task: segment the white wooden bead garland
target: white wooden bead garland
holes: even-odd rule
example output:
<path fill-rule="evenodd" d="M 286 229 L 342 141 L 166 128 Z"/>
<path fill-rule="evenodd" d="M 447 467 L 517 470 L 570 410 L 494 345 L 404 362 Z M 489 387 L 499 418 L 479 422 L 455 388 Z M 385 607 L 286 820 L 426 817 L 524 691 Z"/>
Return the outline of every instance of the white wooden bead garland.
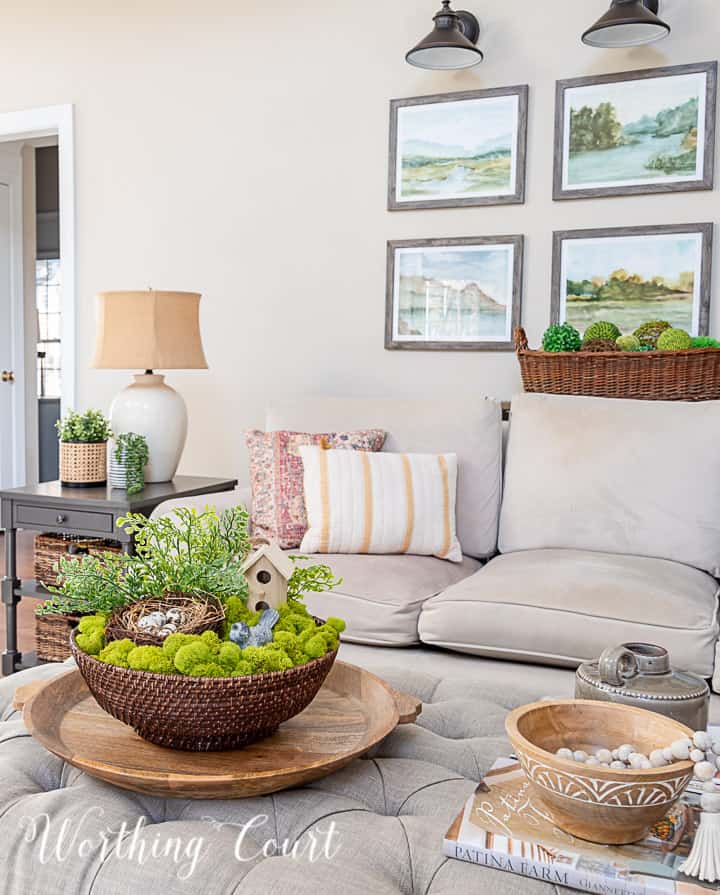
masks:
<path fill-rule="evenodd" d="M 720 739 L 713 740 L 706 731 L 699 731 L 694 733 L 692 738 L 678 739 L 667 747 L 654 749 L 648 756 L 641 752 L 632 744 L 622 744 L 615 749 L 599 748 L 591 754 L 583 750 L 574 750 L 565 747 L 557 750 L 555 754 L 558 758 L 570 760 L 590 766 L 598 766 L 616 769 L 636 769 L 659 768 L 677 761 L 693 761 L 695 776 L 703 782 L 711 780 L 720 768 Z"/>
<path fill-rule="evenodd" d="M 599 748 L 591 755 L 584 751 L 565 748 L 558 749 L 555 754 L 559 758 L 578 762 L 590 767 L 605 767 L 619 770 L 634 769 L 659 768 L 675 762 L 688 760 L 694 762 L 694 776 L 703 783 L 703 794 L 701 798 L 702 815 L 690 854 L 679 869 L 685 874 L 710 883 L 720 881 L 720 791 L 712 780 L 720 767 L 720 739 L 714 739 L 705 731 L 696 731 L 691 738 L 679 739 L 666 747 L 653 749 L 648 756 L 640 752 L 631 744 L 623 744 L 615 749 Z"/>

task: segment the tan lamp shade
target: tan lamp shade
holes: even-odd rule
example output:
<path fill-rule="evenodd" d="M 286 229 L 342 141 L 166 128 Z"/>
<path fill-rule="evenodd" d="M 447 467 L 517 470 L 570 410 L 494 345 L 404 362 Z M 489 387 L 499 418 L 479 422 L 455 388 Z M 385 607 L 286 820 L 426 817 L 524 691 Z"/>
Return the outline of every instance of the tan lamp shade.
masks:
<path fill-rule="evenodd" d="M 197 293 L 147 290 L 103 292 L 98 294 L 99 315 L 96 348 L 92 366 L 97 368 L 150 370 L 177 369 L 207 369 L 199 325 L 199 306 L 201 295 Z"/>

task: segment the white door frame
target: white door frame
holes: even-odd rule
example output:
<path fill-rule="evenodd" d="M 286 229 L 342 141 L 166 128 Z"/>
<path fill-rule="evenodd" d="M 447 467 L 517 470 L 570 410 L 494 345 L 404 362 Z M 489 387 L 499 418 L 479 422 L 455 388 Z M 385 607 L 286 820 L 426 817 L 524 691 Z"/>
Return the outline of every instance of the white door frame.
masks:
<path fill-rule="evenodd" d="M 6 487 L 18 486 L 26 481 L 26 401 L 27 377 L 25 335 L 25 306 L 24 255 L 23 247 L 24 237 L 23 216 L 24 212 L 22 143 L 0 144 L 0 179 L 8 187 L 9 217 L 9 262 L 8 293 L 9 303 L 7 318 L 10 326 L 9 343 L 10 356 L 3 360 L 3 365 L 14 372 L 15 380 L 12 384 L 2 385 L 11 407 L 12 423 L 3 440 L 3 463 L 4 469 L 9 475 L 2 477 Z"/>
<path fill-rule="evenodd" d="M 76 331 L 75 183 L 74 140 L 74 106 L 66 104 L 5 113 L 0 113 L 0 143 L 30 140 L 46 137 L 57 137 L 59 165 L 59 234 L 60 240 L 62 307 L 61 351 L 62 381 L 61 408 L 63 413 L 75 406 L 77 378 Z M 26 354 L 22 324 L 14 333 L 14 347 L 18 358 Z M 24 470 L 25 445 L 27 425 L 19 434 L 23 448 L 22 462 L 15 467 Z M 34 356 L 19 373 L 24 379 L 28 370 L 36 371 Z M 24 320 L 24 307 L 15 308 L 14 320 Z M 26 387 L 34 389 L 34 378 L 27 377 Z"/>

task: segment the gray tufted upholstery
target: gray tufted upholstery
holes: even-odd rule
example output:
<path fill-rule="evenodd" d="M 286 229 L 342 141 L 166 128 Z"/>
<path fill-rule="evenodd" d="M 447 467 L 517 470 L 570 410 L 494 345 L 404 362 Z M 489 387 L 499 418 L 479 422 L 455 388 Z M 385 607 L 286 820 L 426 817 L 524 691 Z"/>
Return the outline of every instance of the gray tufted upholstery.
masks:
<path fill-rule="evenodd" d="M 543 895 L 554 891 L 551 886 L 445 859 L 441 851 L 442 836 L 480 776 L 507 747 L 502 728 L 509 707 L 546 695 L 547 678 L 532 671 L 506 679 L 501 664 L 473 660 L 485 672 L 476 678 L 440 676 L 390 665 L 383 674 L 393 686 L 417 694 L 425 705 L 417 724 L 400 727 L 367 757 L 310 786 L 265 797 L 231 801 L 159 800 L 116 789 L 63 764 L 27 735 L 19 715 L 10 708 L 14 687 L 33 678 L 63 672 L 63 666 L 47 666 L 0 682 L 0 891 L 5 895 L 143 895 L 151 892 L 190 895 L 277 895 L 324 895 L 337 892 L 362 895 L 453 895 L 471 891 L 504 895 L 527 891 Z M 147 846 L 179 836 L 185 846 L 195 837 L 204 837 L 206 851 L 189 879 L 177 878 L 188 858 L 176 863 L 170 856 L 152 858 L 142 864 L 136 859 L 101 854 L 100 832 L 127 824 L 126 848 L 139 817 L 148 823 L 139 837 Z M 75 842 L 62 862 L 52 853 L 41 863 L 40 837 L 31 843 L 26 819 L 47 813 L 52 823 L 49 845 L 54 847 L 64 820 L 94 842 L 82 857 Z M 330 846 L 341 848 L 333 860 L 308 861 L 308 856 L 254 855 L 268 838 L 308 846 L 314 836 L 326 831 L 332 820 L 337 830 Z M 242 862 L 233 857 L 239 828 L 259 814 L 268 820 L 245 838 Z M 573 676 L 553 670 L 564 683 L 560 695 L 567 695 Z M 501 693 L 493 682 L 493 665 L 500 669 Z M 432 668 L 432 662 L 413 662 L 414 667 Z"/>

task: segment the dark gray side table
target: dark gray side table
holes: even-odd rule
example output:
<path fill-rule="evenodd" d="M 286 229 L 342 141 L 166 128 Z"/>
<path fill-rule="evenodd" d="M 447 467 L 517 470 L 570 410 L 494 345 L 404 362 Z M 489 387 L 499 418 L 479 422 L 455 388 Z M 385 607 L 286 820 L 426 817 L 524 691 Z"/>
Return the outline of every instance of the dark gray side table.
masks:
<path fill-rule="evenodd" d="M 35 653 L 23 655 L 17 649 L 17 606 L 23 596 L 46 597 L 51 594 L 35 580 L 21 581 L 17 576 L 16 531 L 20 529 L 113 539 L 120 542 L 126 552 L 132 553 L 134 548 L 133 538 L 117 527 L 117 519 L 131 511 L 148 515 L 160 504 L 168 500 L 232 490 L 237 484 L 237 480 L 205 477 L 177 476 L 173 481 L 147 485 L 141 493 L 130 496 L 123 490 L 107 486 L 83 488 L 64 487 L 57 481 L 0 491 L 0 527 L 5 529 L 5 575 L 0 583 L 0 597 L 5 606 L 6 626 L 6 640 L 1 663 L 2 675 L 8 675 L 37 663 Z"/>

